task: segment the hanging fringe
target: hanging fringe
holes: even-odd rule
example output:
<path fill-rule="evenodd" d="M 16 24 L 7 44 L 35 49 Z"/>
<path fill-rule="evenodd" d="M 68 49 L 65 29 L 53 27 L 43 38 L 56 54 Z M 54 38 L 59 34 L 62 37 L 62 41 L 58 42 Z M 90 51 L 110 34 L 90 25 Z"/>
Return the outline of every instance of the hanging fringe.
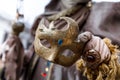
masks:
<path fill-rule="evenodd" d="M 96 70 L 92 70 L 89 68 L 85 66 L 85 63 L 83 59 L 78 60 L 76 63 L 76 68 L 84 73 L 82 74 L 88 78 L 88 80 L 120 80 L 120 65 L 118 61 L 118 54 L 116 53 L 120 52 L 118 49 L 118 46 L 112 44 L 110 39 L 106 38 L 104 39 L 103 40 L 107 45 L 109 48 L 111 52 L 111 57 L 108 63 L 103 62 L 103 63 L 100 64 Z"/>

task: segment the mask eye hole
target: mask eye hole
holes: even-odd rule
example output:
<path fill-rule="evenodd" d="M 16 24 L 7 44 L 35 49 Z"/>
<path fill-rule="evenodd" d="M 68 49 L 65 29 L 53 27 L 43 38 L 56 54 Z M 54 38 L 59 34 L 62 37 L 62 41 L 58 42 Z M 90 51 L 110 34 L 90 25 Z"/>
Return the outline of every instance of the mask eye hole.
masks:
<path fill-rule="evenodd" d="M 72 51 L 69 49 L 65 49 L 62 53 L 62 55 L 66 56 L 70 56 L 74 55 L 73 51 Z"/>
<path fill-rule="evenodd" d="M 40 39 L 41 44 L 46 47 L 48 48 L 52 48 L 51 47 L 50 41 L 49 43 L 48 40 L 44 39 Z"/>
<path fill-rule="evenodd" d="M 44 30 L 43 29 L 39 29 L 40 32 L 44 32 Z"/>

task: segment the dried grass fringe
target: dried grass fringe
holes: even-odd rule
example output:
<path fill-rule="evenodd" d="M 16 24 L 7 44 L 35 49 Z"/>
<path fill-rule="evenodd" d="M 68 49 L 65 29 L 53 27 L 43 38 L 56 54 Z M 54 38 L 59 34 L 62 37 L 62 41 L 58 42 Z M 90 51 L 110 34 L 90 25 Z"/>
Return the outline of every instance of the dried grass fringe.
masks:
<path fill-rule="evenodd" d="M 83 71 L 83 75 L 87 77 L 88 79 L 89 80 L 120 80 L 120 65 L 118 61 L 118 54 L 116 53 L 120 52 L 118 49 L 118 46 L 112 44 L 110 39 L 106 38 L 104 39 L 103 39 L 105 43 L 106 43 L 109 48 L 111 52 L 111 58 L 109 62 L 108 63 L 104 63 L 103 61 L 103 63 L 99 65 L 98 69 L 95 71 L 94 71 L 90 69 L 85 66 L 84 61 L 85 60 L 81 59 L 76 62 L 76 66 L 78 70 Z M 96 77 L 97 78 L 94 77 L 95 75 Z"/>

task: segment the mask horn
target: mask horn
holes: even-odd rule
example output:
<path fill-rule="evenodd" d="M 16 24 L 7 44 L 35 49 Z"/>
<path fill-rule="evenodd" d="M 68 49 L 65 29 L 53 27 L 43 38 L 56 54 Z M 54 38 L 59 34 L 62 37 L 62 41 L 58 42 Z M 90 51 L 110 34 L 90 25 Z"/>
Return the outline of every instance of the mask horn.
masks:
<path fill-rule="evenodd" d="M 68 25 L 66 29 L 66 32 L 69 32 L 66 34 L 71 34 L 72 37 L 74 36 L 76 38 L 79 33 L 79 27 L 77 23 L 74 19 L 67 17 L 60 17 L 60 19 L 64 19 L 67 23 Z M 71 32 L 72 32 L 73 33 L 71 33 Z M 73 37 L 73 39 L 74 39 L 74 38 Z"/>
<path fill-rule="evenodd" d="M 43 29 L 46 30 L 47 29 L 44 24 L 45 24 L 45 19 L 44 18 L 42 19 L 41 20 L 38 26 L 40 31 L 43 31 Z"/>
<path fill-rule="evenodd" d="M 49 29 L 54 30 L 56 29 L 54 25 L 54 21 L 52 21 L 49 26 Z"/>

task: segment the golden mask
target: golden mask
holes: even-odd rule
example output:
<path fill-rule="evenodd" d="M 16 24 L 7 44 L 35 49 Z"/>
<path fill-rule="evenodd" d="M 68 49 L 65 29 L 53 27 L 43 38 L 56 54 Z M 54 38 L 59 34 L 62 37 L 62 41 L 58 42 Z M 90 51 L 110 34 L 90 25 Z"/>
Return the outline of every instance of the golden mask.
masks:
<path fill-rule="evenodd" d="M 92 35 L 88 32 L 80 34 L 79 33 L 79 29 L 78 25 L 73 19 L 66 17 L 62 17 L 59 19 L 62 19 L 66 21 L 68 25 L 67 25 L 66 29 L 62 30 L 59 30 L 55 28 L 53 20 L 51 23 L 50 22 L 48 29 L 44 24 L 44 20 L 41 20 L 41 21 L 36 31 L 35 39 L 34 44 L 35 52 L 41 57 L 47 60 L 55 63 L 58 64 L 65 66 L 70 66 L 76 62 L 80 57 L 82 53 L 85 43 L 91 38 L 90 35 Z M 50 47 L 48 47 L 44 46 L 41 42 L 41 40 L 47 40 L 48 43 L 49 41 Z M 69 56 L 67 56 L 63 55 L 63 52 L 66 50 L 68 50 L 72 52 L 73 54 Z M 69 55 L 69 53 L 67 54 Z"/>

